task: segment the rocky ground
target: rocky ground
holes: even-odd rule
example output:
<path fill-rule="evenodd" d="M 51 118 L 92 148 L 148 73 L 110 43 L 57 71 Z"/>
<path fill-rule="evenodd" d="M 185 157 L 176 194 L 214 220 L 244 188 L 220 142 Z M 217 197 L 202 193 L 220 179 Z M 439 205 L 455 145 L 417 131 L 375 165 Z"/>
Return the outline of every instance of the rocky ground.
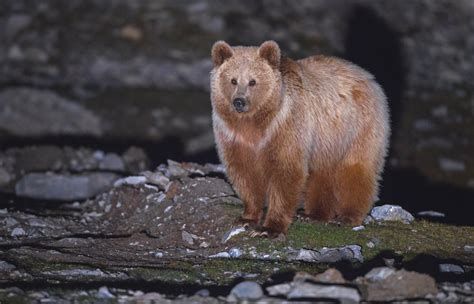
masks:
<path fill-rule="evenodd" d="M 249 238 L 247 230 L 231 225 L 241 211 L 241 202 L 225 179 L 225 169 L 219 165 L 169 162 L 147 172 L 147 157 L 139 148 L 130 148 L 121 155 L 97 150 L 39 146 L 4 150 L 0 155 L 1 199 L 0 209 L 0 302 L 122 302 L 150 303 L 154 301 L 197 302 L 219 302 L 243 300 L 258 300 L 269 302 L 287 300 L 336 300 L 346 303 L 373 301 L 472 302 L 474 298 L 474 228 L 437 223 L 436 219 L 443 216 L 432 211 L 420 214 L 427 220 L 416 218 L 397 205 L 382 205 L 374 208 L 362 226 L 351 227 L 309 222 L 299 212 L 287 235 L 273 240 Z"/>

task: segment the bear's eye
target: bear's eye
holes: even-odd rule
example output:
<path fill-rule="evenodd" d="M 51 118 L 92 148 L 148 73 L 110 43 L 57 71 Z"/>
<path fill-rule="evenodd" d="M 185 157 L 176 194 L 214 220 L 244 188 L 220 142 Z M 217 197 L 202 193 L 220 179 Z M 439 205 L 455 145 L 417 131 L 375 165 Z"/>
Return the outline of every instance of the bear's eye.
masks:
<path fill-rule="evenodd" d="M 249 81 L 249 86 L 254 86 L 256 83 L 257 82 L 253 79 Z"/>
<path fill-rule="evenodd" d="M 237 81 L 234 77 L 231 81 L 231 82 L 233 85 L 237 85 Z"/>

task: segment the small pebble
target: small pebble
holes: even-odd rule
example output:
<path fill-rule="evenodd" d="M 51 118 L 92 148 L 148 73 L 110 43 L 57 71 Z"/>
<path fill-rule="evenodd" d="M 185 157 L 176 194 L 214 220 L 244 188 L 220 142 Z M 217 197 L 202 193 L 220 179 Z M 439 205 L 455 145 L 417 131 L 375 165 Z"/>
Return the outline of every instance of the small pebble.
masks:
<path fill-rule="evenodd" d="M 194 240 L 192 234 L 188 233 L 187 231 L 183 230 L 182 233 L 182 237 L 183 241 L 190 245 L 193 245 L 194 244 Z"/>
<path fill-rule="evenodd" d="M 246 228 L 244 227 L 238 226 L 240 227 L 233 227 L 227 232 L 226 232 L 222 238 L 221 243 L 224 244 L 228 242 L 231 238 L 246 231 Z"/>
<path fill-rule="evenodd" d="M 440 264 L 439 267 L 440 272 L 447 273 L 451 273 L 460 274 L 465 272 L 463 268 L 461 266 L 453 264 Z"/>
<path fill-rule="evenodd" d="M 140 185 L 146 183 L 147 180 L 146 177 L 142 176 L 130 176 L 118 180 L 114 182 L 114 187 L 118 187 L 124 185 L 128 185 L 135 186 Z"/>
<path fill-rule="evenodd" d="M 100 286 L 98 293 L 98 297 L 100 298 L 107 299 L 111 299 L 116 297 L 109 291 L 109 289 L 105 286 L 101 287 Z"/>
<path fill-rule="evenodd" d="M 219 252 L 219 253 L 212 255 L 209 256 L 209 258 L 229 258 L 231 257 L 229 253 L 227 252 Z"/>
<path fill-rule="evenodd" d="M 352 230 L 355 231 L 360 231 L 365 229 L 365 226 L 361 225 L 359 226 L 353 227 Z"/>
<path fill-rule="evenodd" d="M 210 295 L 210 291 L 207 289 L 200 289 L 202 290 L 198 290 L 195 294 L 196 296 L 205 297 L 209 297 Z"/>
<path fill-rule="evenodd" d="M 17 227 L 13 229 L 11 233 L 11 236 L 14 237 L 26 236 L 27 235 L 26 231 L 22 228 L 21 227 Z"/>
<path fill-rule="evenodd" d="M 474 246 L 469 245 L 465 245 L 464 247 L 464 251 L 471 253 L 474 253 Z"/>
<path fill-rule="evenodd" d="M 444 218 L 445 216 L 445 214 L 440 212 L 428 210 L 429 211 L 422 211 L 417 213 L 418 216 L 425 217 L 440 218 Z"/>
<path fill-rule="evenodd" d="M 230 257 L 235 258 L 239 258 L 243 253 L 241 249 L 239 248 L 234 247 L 229 250 L 229 253 Z"/>
<path fill-rule="evenodd" d="M 383 258 L 383 260 L 386 266 L 389 267 L 393 267 L 395 264 L 395 259 L 385 258 Z"/>
<path fill-rule="evenodd" d="M 207 248 L 211 245 L 209 243 L 204 241 L 205 242 L 200 243 L 199 247 L 202 248 Z"/>

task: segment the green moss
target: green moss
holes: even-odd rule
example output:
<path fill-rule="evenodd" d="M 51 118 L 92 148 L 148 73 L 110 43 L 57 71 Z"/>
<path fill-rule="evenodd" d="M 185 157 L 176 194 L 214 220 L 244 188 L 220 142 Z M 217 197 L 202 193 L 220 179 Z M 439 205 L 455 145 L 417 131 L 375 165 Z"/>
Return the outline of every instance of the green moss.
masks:
<path fill-rule="evenodd" d="M 367 225 L 363 231 L 353 231 L 351 227 L 322 223 L 311 223 L 296 221 L 289 228 L 286 242 L 279 242 L 272 239 L 249 238 L 245 233 L 233 238 L 228 245 L 248 248 L 254 246 L 259 253 L 270 253 L 275 250 L 279 251 L 285 247 L 316 249 L 324 247 L 340 247 L 352 244 L 356 244 L 361 246 L 366 260 L 374 257 L 382 251 L 388 250 L 405 254 L 410 257 L 422 253 L 428 253 L 442 258 L 452 256 L 456 249 L 461 251 L 463 246 L 469 243 L 474 243 L 471 235 L 474 235 L 474 227 L 460 227 L 422 221 L 416 221 L 409 225 L 396 222 L 389 222 L 382 224 Z M 238 213 L 240 209 L 233 206 L 229 206 L 230 211 Z M 371 248 L 366 244 L 371 241 L 376 244 L 375 248 Z M 455 252 L 458 257 L 459 252 Z"/>
<path fill-rule="evenodd" d="M 254 279 L 260 280 L 269 276 L 272 272 L 273 267 L 268 263 L 259 261 L 255 261 L 242 259 L 238 260 L 226 259 L 215 259 L 204 262 L 206 263 L 202 265 L 202 270 L 206 275 L 208 279 L 215 282 L 223 285 L 230 284 L 235 278 L 235 274 L 237 273 L 254 274 L 258 276 Z"/>
<path fill-rule="evenodd" d="M 254 246 L 259 253 L 268 253 L 290 246 L 296 249 L 302 248 L 317 249 L 324 247 L 340 247 L 354 244 L 361 245 L 363 254 L 365 260 L 370 260 L 383 251 L 392 251 L 404 256 L 404 260 L 409 260 L 420 254 L 429 254 L 439 258 L 453 258 L 468 262 L 473 262 L 473 257 L 464 252 L 463 246 L 474 244 L 474 227 L 462 227 L 424 221 L 416 221 L 409 225 L 398 222 L 391 222 L 367 225 L 363 231 L 354 231 L 349 227 L 339 226 L 332 224 L 318 224 L 295 221 L 289 229 L 286 242 L 279 242 L 267 239 L 253 239 L 241 234 L 233 240 L 231 244 L 248 247 Z M 369 241 L 376 245 L 372 248 L 368 246 Z"/>
<path fill-rule="evenodd" d="M 133 278 L 137 280 L 142 280 L 150 282 L 193 282 L 199 279 L 196 272 L 192 270 L 188 270 L 178 267 L 177 266 L 175 270 L 173 265 L 170 265 L 170 267 L 162 268 L 153 268 L 141 267 L 129 269 L 127 272 Z"/>
<path fill-rule="evenodd" d="M 214 259 L 205 262 L 202 266 L 202 271 L 208 280 L 220 285 L 225 285 L 232 284 L 235 279 L 239 277 L 239 274 L 251 275 L 249 278 L 262 284 L 266 282 L 272 275 L 277 275 L 281 273 L 303 271 L 314 274 L 319 273 L 326 269 L 327 265 L 323 264 L 291 262 L 287 262 L 264 260 L 236 259 Z"/>
<path fill-rule="evenodd" d="M 97 297 L 91 296 L 81 296 L 74 298 L 74 303 L 83 304 L 91 304 L 96 303 L 107 304 L 118 303 L 117 299 L 108 299 L 100 298 L 100 301 Z"/>
<path fill-rule="evenodd" d="M 233 217 L 237 218 L 241 215 L 242 211 L 242 207 L 241 206 L 225 202 L 225 198 L 224 197 L 224 201 L 221 205 L 224 210 L 229 217 Z"/>
<path fill-rule="evenodd" d="M 291 262 L 286 260 L 284 254 L 286 247 L 291 247 L 297 250 L 301 248 L 318 249 L 325 247 L 339 247 L 347 245 L 357 244 L 361 246 L 364 258 L 367 262 L 385 250 L 402 255 L 405 262 L 410 260 L 421 254 L 428 254 L 443 259 L 456 259 L 471 265 L 474 261 L 473 256 L 464 251 L 464 245 L 474 245 L 474 227 L 462 227 L 423 221 L 415 221 L 411 224 L 406 224 L 395 222 L 366 225 L 365 229 L 360 231 L 354 231 L 349 227 L 339 226 L 332 224 L 311 223 L 296 221 L 290 227 L 286 241 L 277 241 L 269 239 L 251 238 L 244 233 L 232 238 L 230 243 L 216 250 L 226 250 L 235 246 L 247 250 L 254 246 L 259 254 L 270 254 L 276 251 L 280 252 L 280 259 L 275 261 L 252 259 L 211 259 L 199 258 L 193 261 L 181 260 L 177 255 L 176 260 L 170 261 L 165 265 L 154 265 L 124 268 L 99 264 L 93 267 L 44 259 L 34 258 L 26 253 L 10 252 L 0 253 L 0 257 L 19 265 L 30 273 L 41 273 L 46 277 L 45 272 L 75 269 L 89 269 L 93 270 L 99 267 L 105 272 L 127 272 L 131 280 L 153 282 L 230 285 L 242 275 L 250 275 L 250 279 L 264 283 L 273 275 L 288 272 L 303 271 L 313 274 L 321 272 L 329 266 L 325 264 Z M 230 205 L 223 205 L 227 212 L 239 214 L 241 210 L 240 206 Z M 92 278 L 81 278 L 81 282 L 88 282 L 102 280 L 93 276 Z M 366 244 L 370 242 L 374 243 L 376 247 L 371 248 Z M 0 292 L 0 300 L 6 296 Z"/>
<path fill-rule="evenodd" d="M 377 238 L 379 242 L 376 248 L 367 251 L 369 259 L 372 255 L 384 250 L 389 250 L 401 253 L 407 261 L 419 254 L 429 254 L 441 258 L 453 258 L 467 262 L 472 262 L 473 257 L 468 255 L 463 249 L 464 245 L 474 244 L 474 227 L 461 227 L 423 221 L 416 221 L 410 225 L 398 223 L 390 223 L 382 225 L 369 225 L 361 234 L 368 238 Z"/>
<path fill-rule="evenodd" d="M 47 259 L 39 259 L 35 256 L 31 256 L 31 252 L 25 251 L 27 252 L 8 254 L 8 259 L 14 261 L 30 272 L 36 273 L 45 272 L 52 272 L 57 271 L 72 270 L 80 268 L 94 270 L 98 267 L 93 268 L 85 266 L 72 263 L 65 263 L 56 261 L 52 261 Z"/>
<path fill-rule="evenodd" d="M 186 261 L 175 260 L 164 266 L 154 267 L 137 267 L 129 268 L 126 272 L 134 279 L 147 281 L 176 282 L 195 282 L 200 279 L 200 275 L 198 271 L 197 272 L 195 266 L 193 263 Z"/>
<path fill-rule="evenodd" d="M 364 241 L 363 237 L 357 232 L 353 231 L 348 227 L 340 227 L 330 224 L 314 224 L 298 222 L 294 222 L 296 223 L 290 227 L 288 234 L 289 241 L 292 247 L 299 248 L 310 248 L 333 247 L 340 247 L 349 244 L 360 243 Z"/>

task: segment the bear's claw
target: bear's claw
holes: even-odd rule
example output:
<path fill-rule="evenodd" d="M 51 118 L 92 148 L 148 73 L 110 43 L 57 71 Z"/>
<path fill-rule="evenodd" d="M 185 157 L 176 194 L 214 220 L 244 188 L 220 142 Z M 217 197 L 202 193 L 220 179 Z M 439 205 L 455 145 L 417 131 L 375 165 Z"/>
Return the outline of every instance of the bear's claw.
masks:
<path fill-rule="evenodd" d="M 259 227 L 255 229 L 254 228 L 251 232 L 250 230 L 249 236 L 253 238 L 267 238 L 271 239 L 280 238 L 280 236 L 283 236 L 284 239 L 284 234 L 264 227 Z"/>

